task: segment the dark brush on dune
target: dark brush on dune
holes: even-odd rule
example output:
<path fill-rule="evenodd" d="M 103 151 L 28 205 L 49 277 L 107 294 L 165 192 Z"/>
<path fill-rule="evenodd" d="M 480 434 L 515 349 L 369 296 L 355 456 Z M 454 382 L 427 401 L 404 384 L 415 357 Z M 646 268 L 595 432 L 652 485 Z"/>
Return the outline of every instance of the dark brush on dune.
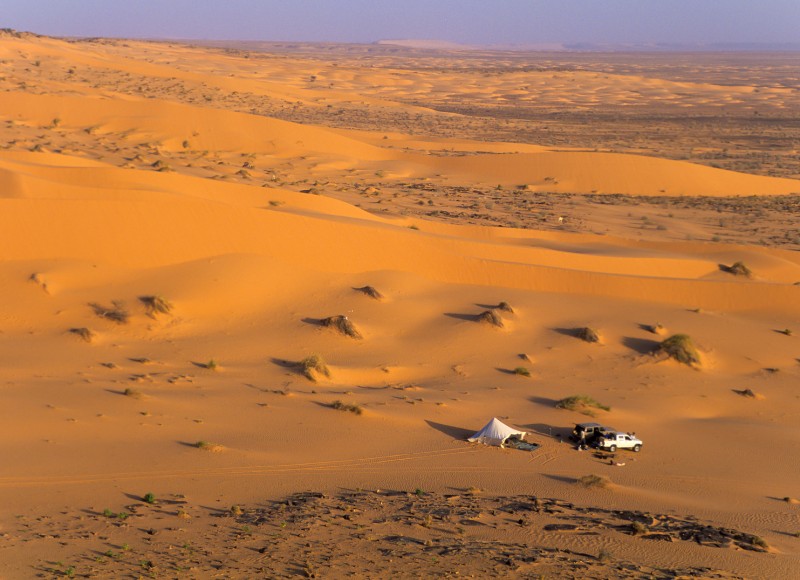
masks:
<path fill-rule="evenodd" d="M 170 314 L 173 308 L 171 303 L 164 298 L 158 295 L 153 295 L 151 296 L 142 296 L 138 298 L 145 306 L 147 315 L 152 318 L 156 318 L 157 314 Z"/>
<path fill-rule="evenodd" d="M 337 315 L 326 318 L 321 321 L 322 326 L 334 329 L 346 336 L 356 339 L 360 339 L 363 338 L 361 334 L 347 316 L 341 315 Z"/>
<path fill-rule="evenodd" d="M 94 337 L 94 333 L 89 329 L 84 327 L 78 328 L 70 328 L 69 332 L 76 335 L 86 342 L 91 343 Z"/>
<path fill-rule="evenodd" d="M 593 343 L 600 343 L 600 338 L 599 333 L 594 329 L 590 327 L 585 327 L 577 330 L 577 337 L 586 342 Z"/>
<path fill-rule="evenodd" d="M 363 287 L 355 288 L 355 290 L 360 292 L 374 299 L 378 300 L 382 300 L 384 297 L 377 289 L 372 286 L 368 285 Z"/>
<path fill-rule="evenodd" d="M 666 356 L 684 364 L 691 366 L 699 366 L 701 362 L 700 356 L 690 336 L 683 334 L 677 334 L 671 336 L 660 343 L 655 352 L 656 355 L 660 354 Z"/>
<path fill-rule="evenodd" d="M 480 322 L 489 324 L 500 328 L 504 328 L 504 323 L 502 317 L 498 314 L 496 310 L 491 309 L 483 312 L 477 316 L 477 321 Z"/>
<path fill-rule="evenodd" d="M 97 303 L 90 303 L 89 305 L 93 310 L 96 315 L 107 320 L 120 324 L 125 324 L 129 322 L 130 315 L 125 307 L 123 302 L 119 301 L 113 301 L 111 307 L 107 307 Z"/>

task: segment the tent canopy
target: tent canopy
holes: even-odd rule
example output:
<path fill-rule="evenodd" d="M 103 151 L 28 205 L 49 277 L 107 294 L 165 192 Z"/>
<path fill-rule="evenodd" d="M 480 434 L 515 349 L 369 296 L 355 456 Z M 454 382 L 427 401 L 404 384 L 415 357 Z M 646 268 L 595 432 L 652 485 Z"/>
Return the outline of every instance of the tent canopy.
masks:
<path fill-rule="evenodd" d="M 520 440 L 524 439 L 525 432 L 514 429 L 506 425 L 497 418 L 494 418 L 478 432 L 467 440 L 471 442 L 479 442 L 487 445 L 502 446 L 505 441 L 512 436 L 517 436 Z"/>

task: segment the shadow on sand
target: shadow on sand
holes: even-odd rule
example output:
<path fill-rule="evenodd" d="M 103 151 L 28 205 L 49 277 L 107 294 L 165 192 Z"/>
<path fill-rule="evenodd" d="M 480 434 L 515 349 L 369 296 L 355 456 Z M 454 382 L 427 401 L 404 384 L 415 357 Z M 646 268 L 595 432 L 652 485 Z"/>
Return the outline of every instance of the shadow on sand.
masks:
<path fill-rule="evenodd" d="M 625 336 L 621 339 L 624 346 L 640 354 L 648 354 L 653 352 L 661 344 L 657 341 L 646 339 Z"/>
<path fill-rule="evenodd" d="M 447 425 L 427 420 L 426 423 L 431 427 L 457 440 L 463 441 L 474 434 L 476 431 L 455 426 Z"/>

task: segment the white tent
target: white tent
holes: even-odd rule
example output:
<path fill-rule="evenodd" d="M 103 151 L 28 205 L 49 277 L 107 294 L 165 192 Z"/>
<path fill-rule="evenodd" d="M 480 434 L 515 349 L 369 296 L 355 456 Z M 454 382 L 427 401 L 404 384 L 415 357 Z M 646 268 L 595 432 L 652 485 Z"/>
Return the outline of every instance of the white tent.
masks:
<path fill-rule="evenodd" d="M 496 418 L 494 418 L 478 432 L 467 440 L 471 442 L 479 442 L 487 445 L 502 446 L 509 437 L 516 436 L 521 440 L 524 440 L 525 432 L 513 429 L 506 425 Z"/>

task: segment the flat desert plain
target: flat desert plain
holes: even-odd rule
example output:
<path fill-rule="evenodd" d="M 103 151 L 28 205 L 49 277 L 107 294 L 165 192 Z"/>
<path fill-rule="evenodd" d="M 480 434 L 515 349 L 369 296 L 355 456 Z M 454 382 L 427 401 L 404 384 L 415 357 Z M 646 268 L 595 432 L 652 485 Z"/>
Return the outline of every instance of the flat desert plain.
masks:
<path fill-rule="evenodd" d="M 4 578 L 506 577 L 655 578 L 792 578 L 800 575 L 800 175 L 800 55 L 788 53 L 676 54 L 461 52 L 380 45 L 190 44 L 98 39 L 57 39 L 5 30 L 0 37 L 0 483 L 0 574 Z M 574 423 L 592 420 L 635 433 L 645 442 L 641 453 L 578 451 L 567 437 Z M 489 447 L 464 441 L 493 417 L 527 433 L 535 451 Z M 674 335 L 684 335 L 692 365 L 675 359 L 660 344 Z"/>

